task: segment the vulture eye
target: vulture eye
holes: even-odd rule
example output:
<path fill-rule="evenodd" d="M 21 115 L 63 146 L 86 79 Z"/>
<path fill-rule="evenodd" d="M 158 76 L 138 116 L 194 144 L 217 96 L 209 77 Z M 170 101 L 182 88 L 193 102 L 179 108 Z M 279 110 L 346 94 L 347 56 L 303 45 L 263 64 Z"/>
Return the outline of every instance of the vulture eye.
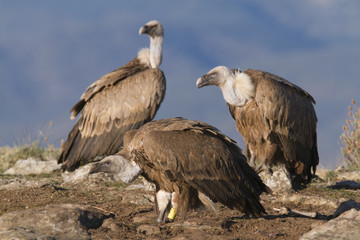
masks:
<path fill-rule="evenodd" d="M 146 26 L 146 30 L 149 31 L 153 31 L 155 27 L 155 25 L 149 25 L 151 26 L 147 25 Z"/>
<path fill-rule="evenodd" d="M 212 78 L 217 77 L 218 73 L 216 72 L 214 72 L 210 74 L 210 77 L 214 77 Z"/>

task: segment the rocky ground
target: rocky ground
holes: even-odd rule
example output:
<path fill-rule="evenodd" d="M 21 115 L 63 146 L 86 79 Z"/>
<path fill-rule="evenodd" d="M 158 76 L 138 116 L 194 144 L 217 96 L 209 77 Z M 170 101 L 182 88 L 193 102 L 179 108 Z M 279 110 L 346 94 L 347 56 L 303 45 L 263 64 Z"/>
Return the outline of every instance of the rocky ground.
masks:
<path fill-rule="evenodd" d="M 318 170 L 319 177 L 306 189 L 297 192 L 287 189 L 286 178 L 279 180 L 265 180 L 274 190 L 274 195 L 263 195 L 261 201 L 268 214 L 258 218 L 248 218 L 239 212 L 219 205 L 217 210 L 202 210 L 191 212 L 185 220 L 177 219 L 172 223 L 161 225 L 155 223 L 156 215 L 154 211 L 153 186 L 140 178 L 130 185 L 124 184 L 116 180 L 116 176 L 101 174 L 87 175 L 88 166 L 83 167 L 73 174 L 61 173 L 55 163 L 33 160 L 20 161 L 12 168 L 0 175 L 0 239 L 208 239 L 346 239 L 360 239 L 360 172 L 353 172 Z M 274 175 L 278 176 L 287 175 L 279 170 Z"/>

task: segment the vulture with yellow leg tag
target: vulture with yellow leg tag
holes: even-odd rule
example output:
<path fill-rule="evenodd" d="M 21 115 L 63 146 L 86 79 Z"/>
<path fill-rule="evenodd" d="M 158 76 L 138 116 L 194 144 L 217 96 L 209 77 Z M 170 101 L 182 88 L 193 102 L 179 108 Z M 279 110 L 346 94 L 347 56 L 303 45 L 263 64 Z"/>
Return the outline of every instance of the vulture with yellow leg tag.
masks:
<path fill-rule="evenodd" d="M 158 213 L 157 222 L 163 222 L 174 219 L 175 213 L 184 218 L 189 210 L 194 209 L 203 205 L 210 206 L 209 202 L 219 202 L 232 209 L 236 209 L 250 216 L 259 216 L 266 212 L 259 200 L 261 193 L 265 192 L 270 193 L 271 191 L 262 181 L 255 171 L 248 165 L 246 157 L 242 153 L 241 149 L 229 138 L 221 133 L 214 127 L 202 122 L 180 118 L 173 118 L 149 122 L 137 130 L 132 130 L 126 133 L 124 139 L 124 147 L 117 155 L 105 158 L 91 168 L 90 173 L 103 172 L 120 174 L 123 181 L 131 182 L 140 174 L 156 185 L 156 202 Z"/>
<path fill-rule="evenodd" d="M 253 166 L 256 158 L 260 163 L 257 167 L 258 171 L 279 163 L 285 165 L 291 177 L 292 183 L 294 187 L 310 182 L 316 170 L 319 160 L 317 145 L 317 136 L 316 129 L 317 119 L 314 107 L 315 101 L 313 97 L 303 89 L 288 81 L 276 75 L 263 71 L 250 69 L 243 71 L 235 69 L 231 70 L 223 66 L 218 66 L 210 71 L 205 75 L 197 80 L 196 84 L 199 88 L 209 85 L 216 85 L 222 90 L 223 96 L 229 108 L 231 115 L 235 119 L 237 129 L 243 137 L 246 144 L 246 153 Z"/>
<path fill-rule="evenodd" d="M 166 82 L 164 73 L 158 68 L 162 59 L 163 27 L 159 22 L 154 20 L 149 22 L 139 29 L 139 34 L 147 34 L 150 38 L 150 49 L 146 48 L 139 51 L 137 57 L 132 60 L 125 65 L 103 76 L 88 87 L 81 97 L 79 102 L 71 109 L 71 118 L 73 119 L 81 112 L 80 116 L 62 147 L 62 153 L 58 160 L 62 165 L 63 170 L 73 171 L 78 167 L 87 163 L 91 160 L 98 156 L 107 156 L 117 153 L 123 145 L 123 137 L 126 131 L 133 129 L 137 129 L 145 123 L 153 119 L 165 95 Z"/>

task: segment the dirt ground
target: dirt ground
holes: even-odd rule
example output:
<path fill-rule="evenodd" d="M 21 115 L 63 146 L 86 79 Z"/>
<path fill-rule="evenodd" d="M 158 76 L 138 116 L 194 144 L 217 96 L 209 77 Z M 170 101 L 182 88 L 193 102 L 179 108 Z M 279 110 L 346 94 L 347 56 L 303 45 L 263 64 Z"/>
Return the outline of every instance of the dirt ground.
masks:
<path fill-rule="evenodd" d="M 124 190 L 124 185 L 120 184 L 100 185 L 90 189 L 86 188 L 82 185 L 76 185 L 69 187 L 62 187 L 60 177 L 47 179 L 47 183 L 41 186 L 7 190 L 0 190 L 0 215 L 11 211 L 32 208 L 57 203 L 72 203 L 90 205 L 115 214 L 115 218 L 106 220 L 100 228 L 90 230 L 92 240 L 93 239 L 208 239 L 297 239 L 303 234 L 328 220 L 337 208 L 330 204 L 316 205 L 306 204 L 301 201 L 282 201 L 282 195 L 262 195 L 262 202 L 268 214 L 258 218 L 245 218 L 242 213 L 222 207 L 219 211 L 203 210 L 191 212 L 185 220 L 177 219 L 173 222 L 162 225 L 155 224 L 156 215 L 153 204 L 138 205 L 123 201 L 125 195 L 142 196 L 150 193 L 143 190 Z M 360 192 L 355 190 L 338 190 L 327 188 L 324 183 L 313 183 L 308 188 L 295 194 L 303 196 L 328 199 L 330 201 L 340 199 L 352 199 L 360 203 Z M 300 211 L 317 212 L 317 216 L 313 218 L 282 213 L 277 210 L 284 207 Z M 0 175 L 0 179 L 6 177 Z"/>

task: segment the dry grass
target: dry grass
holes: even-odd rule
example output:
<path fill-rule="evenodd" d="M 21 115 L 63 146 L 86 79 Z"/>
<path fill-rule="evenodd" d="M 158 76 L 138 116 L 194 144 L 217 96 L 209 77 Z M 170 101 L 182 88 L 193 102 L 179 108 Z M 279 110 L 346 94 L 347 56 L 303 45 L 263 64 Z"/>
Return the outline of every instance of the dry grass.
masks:
<path fill-rule="evenodd" d="M 341 160 L 344 162 L 346 169 L 353 170 L 360 170 L 360 108 L 356 108 L 355 100 L 352 100 L 352 104 L 349 107 L 349 119 L 346 120 L 346 124 L 343 128 L 343 133 L 340 137 L 340 142 L 339 142 L 343 156 Z"/>
<path fill-rule="evenodd" d="M 48 143 L 48 135 L 47 133 L 49 129 L 44 133 L 40 130 L 37 140 L 33 141 L 34 142 L 27 143 L 22 146 L 7 147 L 0 147 L 0 173 L 2 173 L 6 170 L 14 165 L 17 160 L 22 159 L 27 159 L 31 157 L 37 159 L 44 160 L 57 159 L 60 154 L 60 150 L 54 147 L 54 145 Z M 49 126 L 50 128 L 54 122 L 49 122 Z"/>
<path fill-rule="evenodd" d="M 2 173 L 6 170 L 14 165 L 17 160 L 22 159 L 27 159 L 31 157 L 37 159 L 44 160 L 57 159 L 60 153 L 60 150 L 56 148 L 52 145 L 48 145 L 47 147 L 39 147 L 39 141 L 37 140 L 31 144 L 27 144 L 23 146 L 11 147 L 0 147 L 0 173 Z"/>

